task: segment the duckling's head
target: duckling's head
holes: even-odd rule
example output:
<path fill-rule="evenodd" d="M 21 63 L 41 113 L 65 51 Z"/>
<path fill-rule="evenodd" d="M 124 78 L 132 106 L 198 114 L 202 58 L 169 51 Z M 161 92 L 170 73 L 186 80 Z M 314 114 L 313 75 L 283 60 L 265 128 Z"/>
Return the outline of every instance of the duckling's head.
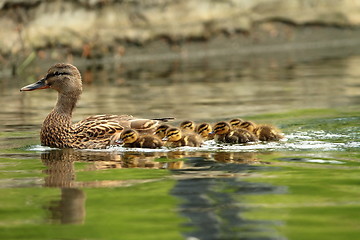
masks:
<path fill-rule="evenodd" d="M 223 121 L 216 123 L 213 128 L 214 129 L 214 133 L 218 135 L 226 134 L 230 132 L 231 130 L 232 129 L 230 124 L 224 121 Z"/>
<path fill-rule="evenodd" d="M 182 137 L 181 129 L 173 127 L 175 128 L 169 128 L 166 132 L 165 140 L 169 141 L 170 142 L 175 142 L 179 141 Z"/>
<path fill-rule="evenodd" d="M 154 133 L 154 135 L 160 138 L 160 139 L 164 138 L 166 134 L 166 130 L 171 127 L 169 126 L 171 125 L 166 124 L 162 124 L 158 126 Z"/>
<path fill-rule="evenodd" d="M 245 121 L 239 118 L 234 118 L 236 119 L 233 119 L 229 121 L 230 125 L 234 128 L 240 128 L 240 124 Z"/>
<path fill-rule="evenodd" d="M 187 121 L 183 121 L 180 125 L 180 129 L 187 131 L 195 131 L 195 122 L 188 120 Z"/>
<path fill-rule="evenodd" d="M 74 66 L 70 64 L 64 63 L 59 63 L 54 65 L 49 69 L 47 73 L 42 79 L 35 83 L 26 86 L 20 89 L 20 91 L 30 91 L 49 88 L 53 89 L 63 94 L 67 95 L 71 94 L 72 95 L 80 95 L 82 91 L 82 84 L 81 75 L 78 69 Z"/>
<path fill-rule="evenodd" d="M 212 128 L 210 124 L 208 123 L 202 123 L 197 126 L 196 131 L 201 137 L 206 138 L 207 138 L 212 131 Z"/>
<path fill-rule="evenodd" d="M 250 121 L 245 121 L 239 124 L 239 128 L 245 129 L 251 132 L 254 132 L 255 128 L 257 127 L 256 124 Z"/>
<path fill-rule="evenodd" d="M 120 136 L 120 142 L 122 143 L 129 144 L 133 143 L 138 139 L 139 135 L 139 134 L 136 130 L 130 129 L 123 131 Z"/>

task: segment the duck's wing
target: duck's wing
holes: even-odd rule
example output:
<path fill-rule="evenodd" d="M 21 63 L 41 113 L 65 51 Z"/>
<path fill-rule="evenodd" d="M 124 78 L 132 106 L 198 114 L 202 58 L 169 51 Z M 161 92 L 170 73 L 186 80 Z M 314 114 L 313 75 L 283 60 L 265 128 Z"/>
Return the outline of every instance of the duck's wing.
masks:
<path fill-rule="evenodd" d="M 73 135 L 75 136 L 74 141 L 74 145 L 79 148 L 104 148 L 107 146 L 115 144 L 115 142 L 119 137 L 124 128 L 119 122 L 117 115 L 97 115 L 95 116 L 91 116 L 77 123 L 72 126 Z"/>
<path fill-rule="evenodd" d="M 148 119 L 137 119 L 130 115 L 94 115 L 76 123 L 72 127 L 73 135 L 75 136 L 74 145 L 80 148 L 104 148 L 110 145 L 115 145 L 117 140 L 118 140 L 122 131 L 129 128 L 134 129 L 142 133 L 153 133 L 158 126 L 160 124 L 164 121 L 167 121 L 174 118 Z"/>
<path fill-rule="evenodd" d="M 139 133 L 144 134 L 154 133 L 157 128 L 164 122 L 174 119 L 175 118 L 158 118 L 156 119 L 134 119 L 127 121 L 125 122 L 127 123 L 120 122 L 120 124 L 126 128 L 129 128 L 137 130 Z"/>

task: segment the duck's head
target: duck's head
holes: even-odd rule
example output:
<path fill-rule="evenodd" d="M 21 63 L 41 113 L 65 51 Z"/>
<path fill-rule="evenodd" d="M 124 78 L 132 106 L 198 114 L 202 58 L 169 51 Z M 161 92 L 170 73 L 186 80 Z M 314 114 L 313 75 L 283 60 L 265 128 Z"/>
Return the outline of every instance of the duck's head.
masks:
<path fill-rule="evenodd" d="M 230 125 L 234 128 L 240 128 L 240 124 L 244 122 L 245 121 L 239 118 L 234 118 L 236 119 L 233 119 L 229 121 Z"/>
<path fill-rule="evenodd" d="M 164 139 L 162 139 L 170 142 L 175 142 L 179 141 L 182 137 L 182 134 L 180 129 L 178 128 L 170 128 L 166 131 L 166 135 Z"/>
<path fill-rule="evenodd" d="M 154 133 L 155 136 L 157 136 L 162 139 L 163 138 L 165 137 L 167 129 L 168 129 L 171 127 L 167 124 L 160 124 L 162 125 L 158 126 Z"/>
<path fill-rule="evenodd" d="M 26 86 L 20 89 L 20 91 L 30 91 L 49 88 L 53 89 L 57 91 L 62 94 L 76 94 L 80 95 L 82 90 L 82 86 L 81 75 L 78 69 L 74 66 L 70 64 L 64 63 L 59 63 L 52 66 L 44 77 L 35 83 Z"/>
<path fill-rule="evenodd" d="M 226 134 L 232 130 L 230 129 L 232 129 L 230 124 L 224 121 L 223 121 L 216 123 L 213 128 L 214 129 L 213 132 L 218 135 Z"/>
<path fill-rule="evenodd" d="M 257 127 L 256 124 L 250 121 L 243 121 L 243 122 L 239 124 L 239 128 L 245 129 L 251 132 L 255 132 L 254 131 L 256 128 Z"/>
<path fill-rule="evenodd" d="M 212 131 L 212 128 L 210 124 L 208 123 L 202 123 L 197 126 L 196 131 L 198 134 L 204 138 L 207 138 Z"/>
<path fill-rule="evenodd" d="M 187 131 L 195 131 L 195 122 L 188 120 L 184 121 L 180 124 L 180 129 Z"/>
<path fill-rule="evenodd" d="M 130 129 L 123 131 L 120 136 L 120 141 L 119 141 L 120 143 L 129 144 L 133 143 L 138 139 L 139 135 L 139 134 L 136 130 Z"/>

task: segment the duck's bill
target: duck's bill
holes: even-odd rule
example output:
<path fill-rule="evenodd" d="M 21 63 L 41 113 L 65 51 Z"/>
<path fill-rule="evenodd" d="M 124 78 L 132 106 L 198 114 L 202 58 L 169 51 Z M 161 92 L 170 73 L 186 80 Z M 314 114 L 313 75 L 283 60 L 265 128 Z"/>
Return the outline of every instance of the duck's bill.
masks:
<path fill-rule="evenodd" d="M 42 79 L 37 82 L 26 86 L 20 89 L 20 91 L 30 91 L 44 89 L 49 88 L 49 86 L 45 84 L 45 79 Z"/>

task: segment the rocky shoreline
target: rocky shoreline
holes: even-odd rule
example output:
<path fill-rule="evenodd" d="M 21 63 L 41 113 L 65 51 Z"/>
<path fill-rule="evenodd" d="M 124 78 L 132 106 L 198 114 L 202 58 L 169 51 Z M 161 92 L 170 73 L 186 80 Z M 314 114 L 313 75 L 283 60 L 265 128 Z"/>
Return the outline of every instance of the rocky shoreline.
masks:
<path fill-rule="evenodd" d="M 207 57 L 237 53 L 241 55 L 267 53 L 300 49 L 310 49 L 358 46 L 360 41 L 360 1 L 346 0 L 341 1 L 333 0 L 292 0 L 254 0 L 250 1 L 230 0 L 219 1 L 213 0 L 124 0 L 84 0 L 62 1 L 24 0 L 0 0 L 0 23 L 2 27 L 0 34 L 0 70 L 10 67 L 14 69 L 25 67 L 34 61 L 67 61 L 112 58 L 118 61 L 142 61 L 180 58 Z"/>

